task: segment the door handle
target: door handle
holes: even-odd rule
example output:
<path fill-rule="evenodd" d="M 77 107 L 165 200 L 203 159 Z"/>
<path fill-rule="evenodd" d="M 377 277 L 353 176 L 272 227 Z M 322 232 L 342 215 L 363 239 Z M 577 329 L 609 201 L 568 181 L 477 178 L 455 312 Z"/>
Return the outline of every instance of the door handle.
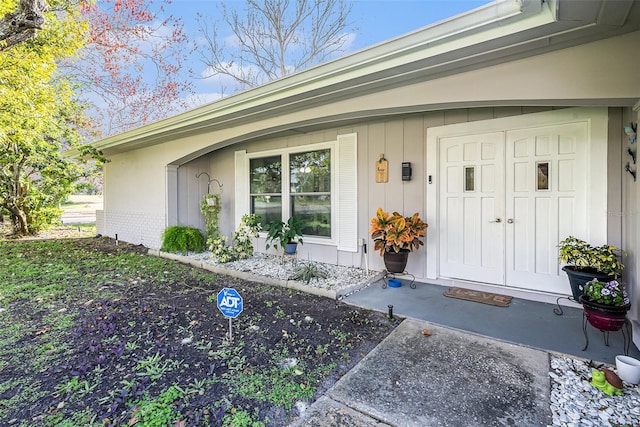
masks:
<path fill-rule="evenodd" d="M 514 220 L 510 218 L 507 220 L 507 223 L 511 224 L 514 223 Z"/>
<path fill-rule="evenodd" d="M 495 220 L 491 221 L 488 222 L 492 223 L 500 223 L 502 222 L 501 218 L 497 217 Z"/>

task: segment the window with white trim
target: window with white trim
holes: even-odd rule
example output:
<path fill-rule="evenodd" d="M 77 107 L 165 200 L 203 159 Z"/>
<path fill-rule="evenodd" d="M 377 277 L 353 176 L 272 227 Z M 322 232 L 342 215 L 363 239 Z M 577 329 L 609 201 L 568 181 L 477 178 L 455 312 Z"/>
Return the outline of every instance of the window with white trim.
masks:
<path fill-rule="evenodd" d="M 292 214 L 299 215 L 308 226 L 302 231 L 309 237 L 305 242 L 334 245 L 341 251 L 358 252 L 357 133 L 338 135 L 336 141 L 250 153 L 243 150 L 236 151 L 234 156 L 235 172 L 235 192 L 234 217 L 235 227 L 239 226 L 242 216 L 250 212 L 261 215 L 263 225 L 277 219 L 286 221 Z"/>
<path fill-rule="evenodd" d="M 331 147 L 298 152 L 285 152 L 276 155 L 270 154 L 263 157 L 250 157 L 249 164 L 250 194 L 250 211 L 261 216 L 261 223 L 266 224 L 279 219 L 285 221 L 291 216 L 298 216 L 305 225 L 302 232 L 306 235 L 331 238 L 332 198 Z M 286 176 L 282 171 L 287 171 Z"/>

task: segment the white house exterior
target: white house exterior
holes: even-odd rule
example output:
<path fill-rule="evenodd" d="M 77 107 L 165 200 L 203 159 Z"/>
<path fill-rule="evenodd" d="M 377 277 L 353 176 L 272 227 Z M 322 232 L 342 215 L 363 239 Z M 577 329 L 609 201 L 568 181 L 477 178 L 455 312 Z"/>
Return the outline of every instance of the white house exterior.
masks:
<path fill-rule="evenodd" d="M 463 282 L 466 287 L 485 288 L 545 301 L 570 293 L 568 281 L 557 262 L 557 242 L 571 234 L 598 245 L 607 242 L 627 250 L 625 277 L 632 294 L 633 341 L 640 345 L 640 224 L 640 185 L 624 167 L 637 168 L 627 150 L 636 150 L 622 130 L 625 124 L 638 121 L 640 113 L 640 2 L 636 0 L 543 1 L 499 0 L 494 3 L 318 67 L 282 79 L 156 123 L 99 141 L 95 145 L 110 161 L 105 167 L 104 210 L 97 213 L 98 233 L 158 249 L 163 228 L 177 223 L 205 227 L 198 206 L 208 187 L 205 171 L 212 180 L 211 192 L 222 192 L 221 230 L 230 236 L 243 214 L 254 211 L 284 218 L 297 211 L 311 213 L 315 223 L 300 250 L 302 258 L 346 265 L 365 266 L 363 243 L 371 249 L 369 221 L 378 207 L 408 215 L 418 212 L 429 225 L 424 249 L 411 254 L 407 269 L 419 279 L 443 284 Z M 376 166 L 382 154 L 389 164 L 389 182 L 376 182 Z M 322 163 L 322 173 L 312 177 L 315 185 L 304 187 L 309 161 Z M 369 267 L 384 270 L 381 257 L 369 250 Z M 279 177 L 277 186 L 258 184 L 263 173 Z M 402 162 L 411 162 L 411 180 L 402 180 Z M 265 250 L 263 238 L 257 250 Z"/>

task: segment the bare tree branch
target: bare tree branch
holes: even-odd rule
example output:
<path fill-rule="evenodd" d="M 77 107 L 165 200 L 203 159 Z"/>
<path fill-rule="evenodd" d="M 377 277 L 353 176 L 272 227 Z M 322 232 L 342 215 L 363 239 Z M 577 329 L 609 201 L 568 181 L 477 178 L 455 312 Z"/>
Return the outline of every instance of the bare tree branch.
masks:
<path fill-rule="evenodd" d="M 242 89 L 256 86 L 323 62 L 332 56 L 345 50 L 349 36 L 348 32 L 350 24 L 348 18 L 352 8 L 350 0 L 246 0 L 244 10 L 221 8 L 222 21 L 207 23 L 200 16 L 200 30 L 204 37 L 205 45 L 200 54 L 203 62 L 207 67 L 206 77 L 216 76 L 229 78 Z M 228 26 L 234 35 L 227 43 L 220 41 L 220 25 Z"/>
<path fill-rule="evenodd" d="M 6 14 L 0 21 L 0 51 L 5 50 L 13 46 L 29 39 L 35 36 L 37 30 L 41 29 L 45 21 L 44 14 L 49 8 L 45 0 L 20 0 L 18 7 L 16 12 Z"/>

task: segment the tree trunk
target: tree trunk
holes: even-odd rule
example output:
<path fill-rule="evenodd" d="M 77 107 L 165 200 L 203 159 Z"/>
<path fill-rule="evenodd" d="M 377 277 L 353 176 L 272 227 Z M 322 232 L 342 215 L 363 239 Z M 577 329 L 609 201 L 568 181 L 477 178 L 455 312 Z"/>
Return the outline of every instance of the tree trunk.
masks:
<path fill-rule="evenodd" d="M 7 13 L 0 21 L 0 51 L 10 48 L 15 45 L 31 38 L 35 36 L 37 30 L 42 28 L 45 20 L 44 13 L 48 8 L 46 0 L 20 0 L 17 10 L 13 13 Z"/>
<path fill-rule="evenodd" d="M 17 207 L 13 206 L 8 208 L 11 214 L 11 217 L 15 234 L 21 235 L 25 236 L 29 234 L 29 229 L 27 217 L 25 212 Z"/>
<path fill-rule="evenodd" d="M 20 235 L 27 235 L 31 233 L 28 216 L 24 205 L 29 189 L 28 183 L 22 184 L 19 183 L 19 165 L 14 165 L 15 184 L 10 183 L 8 193 L 3 201 L 3 206 L 10 214 L 11 221 L 13 226 L 14 233 Z"/>

